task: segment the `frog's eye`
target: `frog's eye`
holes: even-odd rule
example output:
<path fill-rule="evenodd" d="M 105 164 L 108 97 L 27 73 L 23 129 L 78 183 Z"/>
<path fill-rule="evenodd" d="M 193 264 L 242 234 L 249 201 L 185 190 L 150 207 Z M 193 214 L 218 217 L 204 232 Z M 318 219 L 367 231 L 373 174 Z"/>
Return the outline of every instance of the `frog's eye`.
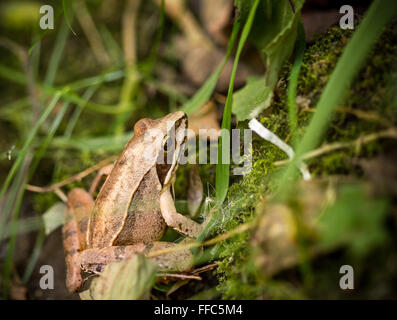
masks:
<path fill-rule="evenodd" d="M 163 150 L 166 152 L 170 150 L 172 150 L 173 146 L 174 140 L 171 136 L 166 135 L 163 140 Z"/>

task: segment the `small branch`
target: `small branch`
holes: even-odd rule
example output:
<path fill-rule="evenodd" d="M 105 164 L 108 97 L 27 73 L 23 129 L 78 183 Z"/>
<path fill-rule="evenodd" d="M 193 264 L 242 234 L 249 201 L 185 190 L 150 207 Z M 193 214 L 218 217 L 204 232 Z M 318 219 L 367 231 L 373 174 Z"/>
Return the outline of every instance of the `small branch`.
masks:
<path fill-rule="evenodd" d="M 85 0 L 73 1 L 74 8 L 77 18 L 88 40 L 97 61 L 101 64 L 105 65 L 109 65 L 110 61 L 110 58 L 102 42 L 101 38 L 93 20 L 87 8 Z"/>
<path fill-rule="evenodd" d="M 161 277 L 173 278 L 188 279 L 199 280 L 199 281 L 203 279 L 199 276 L 193 275 L 180 274 L 166 273 L 158 273 L 157 275 Z"/>
<path fill-rule="evenodd" d="M 205 34 L 192 13 L 187 8 L 186 0 L 171 0 L 173 1 L 165 0 L 165 10 L 168 16 L 172 18 L 179 26 L 181 30 L 189 41 L 193 44 L 198 45 L 201 47 L 207 47 L 213 50 L 214 45 L 211 39 Z M 156 0 L 156 3 L 161 7 L 161 0 Z"/>
<path fill-rule="evenodd" d="M 192 274 L 198 274 L 208 271 L 212 270 L 218 267 L 218 264 L 214 263 L 215 264 L 210 264 L 197 269 L 193 270 Z"/>
<path fill-rule="evenodd" d="M 122 29 L 123 45 L 124 55 L 127 66 L 135 66 L 137 61 L 136 56 L 136 29 L 138 12 L 141 0 L 128 0 L 122 20 Z"/>
<path fill-rule="evenodd" d="M 119 107 L 120 113 L 116 120 L 115 134 L 119 135 L 123 133 L 125 129 L 125 123 L 126 119 L 129 115 L 129 111 L 134 111 L 135 106 L 132 104 L 136 97 L 139 81 L 139 74 L 137 68 L 137 51 L 136 47 L 137 39 L 136 33 L 138 13 L 141 0 L 127 0 L 126 7 L 122 19 L 122 33 L 124 56 L 127 72 L 121 89 Z"/>
<path fill-rule="evenodd" d="M 355 116 L 360 119 L 366 120 L 371 122 L 375 122 L 380 124 L 386 127 L 390 127 L 393 126 L 393 123 L 387 119 L 380 116 L 375 112 L 364 111 L 346 107 L 336 108 L 336 112 L 350 114 Z M 317 110 L 313 108 L 304 108 L 303 107 L 302 112 L 308 112 L 313 113 Z"/>
<path fill-rule="evenodd" d="M 63 200 L 62 196 L 60 196 L 58 189 L 75 181 L 79 181 L 83 179 L 85 177 L 105 166 L 115 160 L 116 158 L 117 157 L 113 156 L 103 160 L 95 165 L 67 179 L 48 187 L 42 187 L 30 185 L 26 185 L 26 189 L 33 192 L 43 193 L 46 192 L 56 192 L 59 197 Z"/>
<path fill-rule="evenodd" d="M 302 156 L 302 160 L 306 160 L 321 156 L 327 153 L 338 150 L 351 147 L 353 146 L 358 147 L 365 144 L 384 138 L 397 139 L 397 128 L 394 127 L 377 133 L 373 133 L 356 139 L 356 140 L 349 142 L 338 142 L 324 145 L 317 149 L 311 151 L 307 153 Z M 291 161 L 289 160 L 283 160 L 274 162 L 274 166 L 281 166 L 289 163 Z"/>
<path fill-rule="evenodd" d="M 176 252 L 188 249 L 195 248 L 203 246 L 210 246 L 222 241 L 226 240 L 232 237 L 237 234 L 247 231 L 253 228 L 258 224 L 257 220 L 256 220 L 243 224 L 230 231 L 220 235 L 214 238 L 201 243 L 199 242 L 193 242 L 159 250 L 151 252 L 145 255 L 147 258 L 151 258 L 157 256 L 173 252 Z"/>

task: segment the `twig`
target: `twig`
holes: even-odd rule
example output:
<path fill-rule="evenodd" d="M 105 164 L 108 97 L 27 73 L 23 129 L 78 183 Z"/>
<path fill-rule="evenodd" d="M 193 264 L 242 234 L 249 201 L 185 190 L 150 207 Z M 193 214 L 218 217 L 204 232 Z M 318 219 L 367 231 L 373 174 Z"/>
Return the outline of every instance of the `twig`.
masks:
<path fill-rule="evenodd" d="M 136 43 L 137 41 L 136 32 L 138 12 L 141 0 L 127 0 L 126 7 L 122 19 L 122 32 L 124 56 L 127 73 L 122 86 L 120 96 L 119 107 L 120 113 L 116 120 L 116 125 L 115 132 L 117 136 L 124 132 L 125 128 L 124 124 L 129 111 L 133 111 L 134 107 L 132 104 L 136 98 L 139 80 L 139 75 L 136 64 L 137 62 Z"/>
<path fill-rule="evenodd" d="M 180 274 L 166 273 L 158 273 L 157 275 L 161 277 L 175 278 L 186 279 L 202 280 L 203 279 L 199 276 L 193 275 Z"/>
<path fill-rule="evenodd" d="M 215 264 L 210 264 L 197 269 L 193 270 L 192 274 L 199 274 L 207 271 L 212 270 L 218 267 L 218 264 L 214 263 Z"/>
<path fill-rule="evenodd" d="M 237 234 L 247 231 L 253 228 L 258 224 L 257 220 L 256 220 L 243 224 L 230 231 L 203 242 L 202 243 L 198 242 L 194 242 L 186 244 L 181 244 L 176 246 L 155 251 L 149 253 L 145 255 L 148 259 L 149 258 L 165 254 L 184 250 L 204 246 L 209 246 L 228 239 L 232 237 Z"/>
<path fill-rule="evenodd" d="M 337 150 L 347 148 L 354 146 L 358 147 L 380 139 L 385 138 L 397 139 L 397 128 L 394 127 L 377 133 L 373 133 L 362 137 L 360 137 L 353 141 L 349 142 L 338 142 L 324 145 L 317 149 L 311 151 L 307 153 L 302 156 L 302 160 L 311 159 L 325 154 Z M 291 161 L 289 160 L 283 160 L 274 162 L 274 166 L 281 166 L 289 163 Z"/>
<path fill-rule="evenodd" d="M 193 15 L 190 10 L 186 9 L 186 0 L 175 0 L 171 1 L 165 1 L 165 10 L 168 16 L 172 18 L 179 26 L 181 30 L 189 41 L 193 44 L 198 45 L 201 47 L 207 47 L 211 49 L 215 47 L 211 39 L 205 34 Z M 156 2 L 160 7 L 161 3 L 161 0 L 156 0 Z"/>
<path fill-rule="evenodd" d="M 64 202 L 66 203 L 67 201 L 67 196 L 65 194 L 60 188 L 56 188 L 54 191 L 57 196 Z"/>
<path fill-rule="evenodd" d="M 67 179 L 50 186 L 46 187 L 42 187 L 30 185 L 26 185 L 26 189 L 33 192 L 43 193 L 46 192 L 53 192 L 53 191 L 57 192 L 56 190 L 75 181 L 79 181 L 93 172 L 98 170 L 116 159 L 116 158 L 117 157 L 113 156 L 103 160 L 95 165 Z"/>
<path fill-rule="evenodd" d="M 122 30 L 123 44 L 124 56 L 127 66 L 135 66 L 136 62 L 136 29 L 138 12 L 140 4 L 140 0 L 128 0 L 122 20 Z"/>
<path fill-rule="evenodd" d="M 75 10 L 74 10 L 81 26 L 88 40 L 96 59 L 100 64 L 107 65 L 111 62 L 108 54 L 103 44 L 100 36 L 93 20 L 87 8 L 85 0 L 80 0 L 78 1 L 74 1 L 73 3 Z"/>
<path fill-rule="evenodd" d="M 350 114 L 356 116 L 357 118 L 369 121 L 378 123 L 384 125 L 382 126 L 390 127 L 393 125 L 392 122 L 385 118 L 380 116 L 376 112 L 372 112 L 360 110 L 353 109 L 353 108 L 346 107 L 336 108 L 336 112 Z M 313 113 L 317 110 L 314 108 L 304 108 L 303 107 L 302 112 L 308 112 Z"/>

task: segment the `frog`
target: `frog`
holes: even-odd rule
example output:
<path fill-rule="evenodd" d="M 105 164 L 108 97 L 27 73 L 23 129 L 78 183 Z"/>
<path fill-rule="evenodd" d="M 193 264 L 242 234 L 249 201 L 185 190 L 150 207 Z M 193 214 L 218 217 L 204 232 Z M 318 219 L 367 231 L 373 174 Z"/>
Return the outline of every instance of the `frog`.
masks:
<path fill-rule="evenodd" d="M 167 227 L 171 227 L 187 239 L 197 238 L 204 228 L 205 222 L 199 223 L 177 212 L 174 201 L 175 197 L 173 187 L 179 163 L 187 138 L 188 117 L 183 111 L 176 111 L 158 119 L 144 118 L 135 123 L 133 136 L 114 163 L 100 170 L 89 192 L 81 188 L 74 188 L 67 195 L 67 213 L 62 231 L 66 265 L 66 287 L 71 292 L 77 292 L 84 284 L 83 273 L 100 274 L 109 263 L 129 259 L 136 254 L 146 255 L 151 252 L 175 246 L 176 243 L 160 241 Z M 152 257 L 162 271 L 188 272 L 193 266 L 193 255 L 188 249 Z M 107 176 L 95 200 L 93 198 L 93 192 L 98 184 L 101 176 Z"/>

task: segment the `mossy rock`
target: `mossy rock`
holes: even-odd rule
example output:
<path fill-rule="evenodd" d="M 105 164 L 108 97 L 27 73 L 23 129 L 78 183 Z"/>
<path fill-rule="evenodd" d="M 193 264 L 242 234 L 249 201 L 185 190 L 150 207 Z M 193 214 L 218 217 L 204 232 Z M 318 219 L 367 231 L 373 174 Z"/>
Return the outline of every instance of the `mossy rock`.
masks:
<path fill-rule="evenodd" d="M 397 24 L 389 27 L 378 41 L 347 94 L 341 103 L 324 138 L 325 143 L 353 141 L 361 136 L 382 130 L 397 123 L 397 113 L 394 84 L 397 78 L 397 45 L 396 41 Z M 254 266 L 249 242 L 251 237 L 249 231 L 237 235 L 219 245 L 220 251 L 217 273 L 219 281 L 218 289 L 224 299 L 291 298 L 297 298 L 307 296 L 317 296 L 315 291 L 311 290 L 303 285 L 304 279 L 292 272 L 294 279 L 299 285 L 292 286 L 284 277 L 269 278 Z M 287 158 L 285 154 L 273 145 L 253 135 L 253 162 L 251 172 L 241 178 L 233 178 L 225 204 L 222 209 L 222 222 L 218 223 L 215 233 L 223 233 L 233 229 L 239 225 L 253 220 L 256 215 L 255 207 L 275 190 L 281 168 L 274 166 L 274 162 Z M 297 101 L 299 109 L 297 139 L 302 137 L 321 94 L 337 62 L 353 33 L 335 26 L 316 38 L 306 49 L 298 82 Z M 387 148 L 387 142 L 380 140 L 360 147 L 340 150 L 307 161 L 313 177 L 324 178 L 334 175 L 341 175 L 358 179 L 362 178 L 363 172 L 353 159 L 374 157 Z M 287 62 L 282 69 L 275 96 L 271 105 L 258 117 L 259 121 L 285 141 L 291 143 L 286 102 L 286 93 L 291 63 Z M 247 123 L 243 122 L 238 127 L 246 127 Z M 326 275 L 320 271 L 318 277 Z"/>

